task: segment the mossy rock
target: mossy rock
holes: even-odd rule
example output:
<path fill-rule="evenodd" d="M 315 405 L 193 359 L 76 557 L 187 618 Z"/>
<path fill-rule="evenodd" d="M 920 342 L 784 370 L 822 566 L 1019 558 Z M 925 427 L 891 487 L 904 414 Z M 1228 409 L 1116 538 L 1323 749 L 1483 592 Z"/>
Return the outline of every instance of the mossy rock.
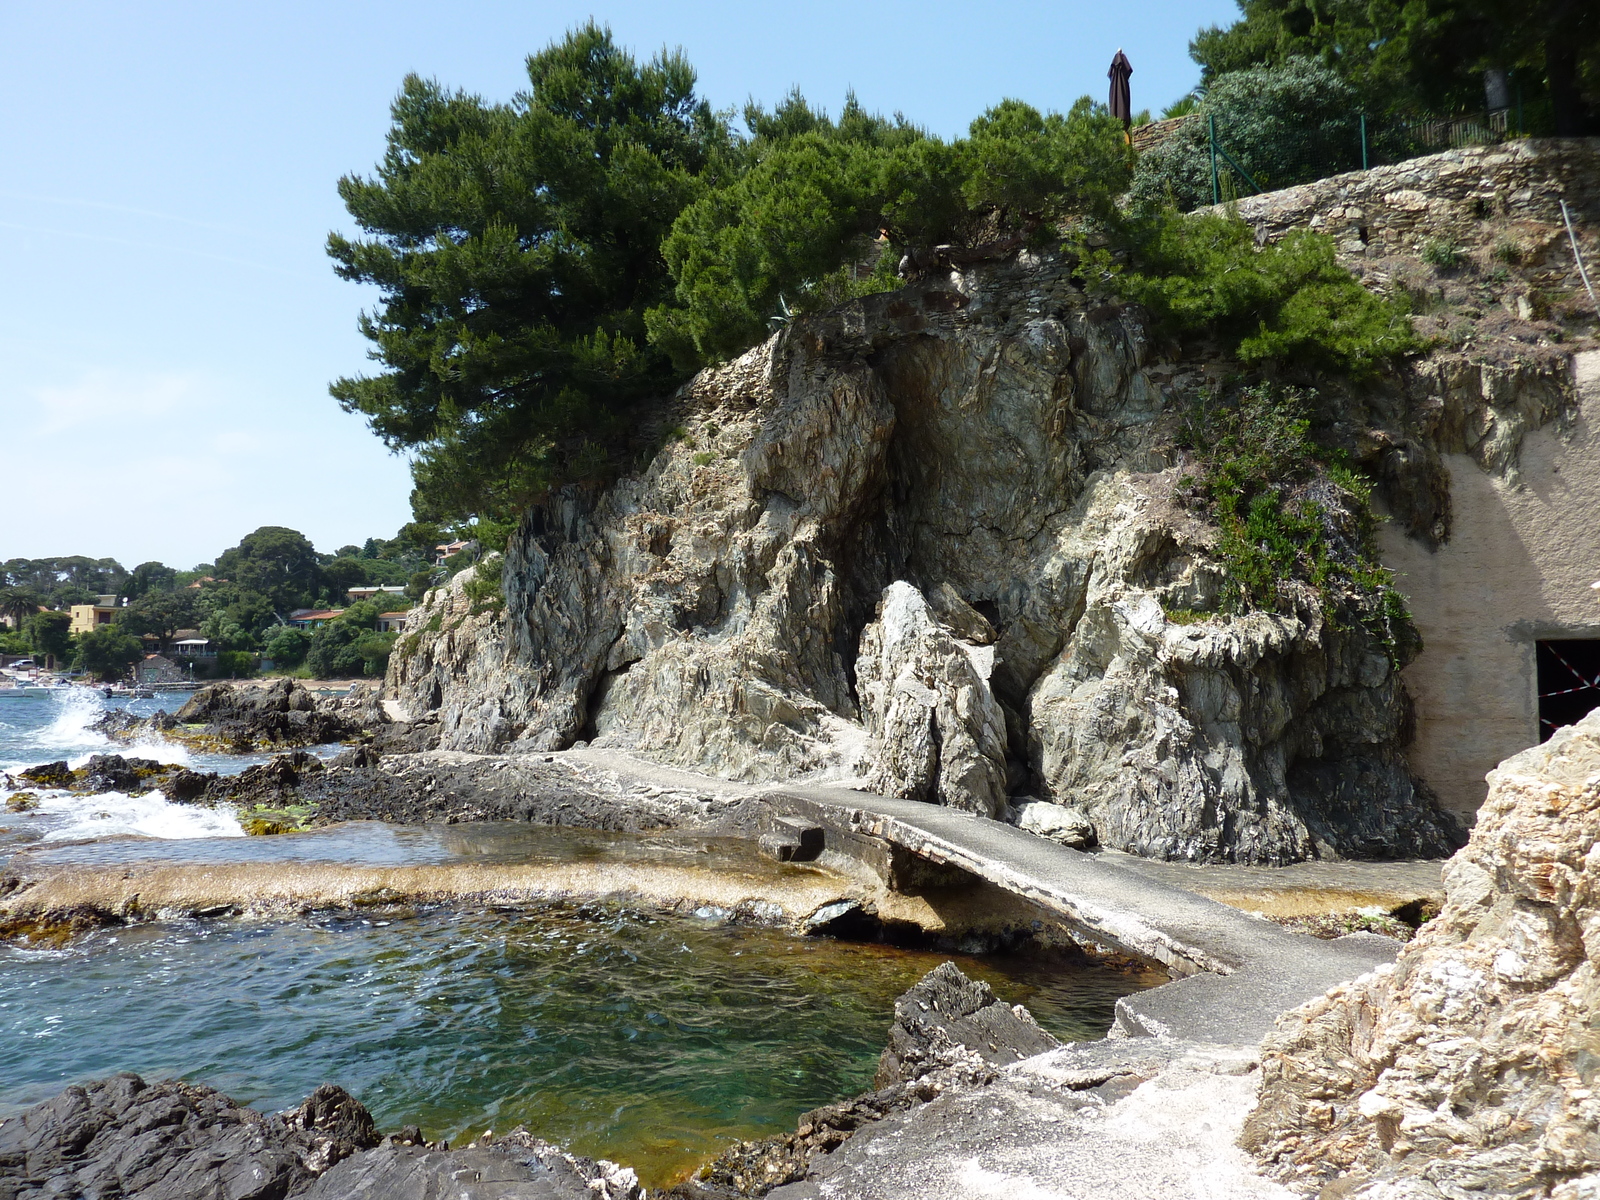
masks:
<path fill-rule="evenodd" d="M 246 834 L 250 836 L 264 836 L 280 834 L 290 831 L 292 827 L 280 821 L 262 817 L 254 817 L 243 820 L 241 824 Z"/>
<path fill-rule="evenodd" d="M 9 797 L 6 802 L 6 809 L 11 812 L 25 813 L 37 809 L 39 805 L 39 799 L 35 793 L 25 791 L 16 793 Z"/>

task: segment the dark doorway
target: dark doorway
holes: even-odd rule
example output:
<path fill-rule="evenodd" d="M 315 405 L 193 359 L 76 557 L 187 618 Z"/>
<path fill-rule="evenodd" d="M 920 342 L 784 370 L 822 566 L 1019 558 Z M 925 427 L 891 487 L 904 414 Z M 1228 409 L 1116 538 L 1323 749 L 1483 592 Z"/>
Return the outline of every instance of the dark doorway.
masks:
<path fill-rule="evenodd" d="M 1578 639 L 1538 641 L 1536 649 L 1540 742 L 1547 740 L 1556 729 L 1576 722 L 1600 705 L 1600 639 Z"/>

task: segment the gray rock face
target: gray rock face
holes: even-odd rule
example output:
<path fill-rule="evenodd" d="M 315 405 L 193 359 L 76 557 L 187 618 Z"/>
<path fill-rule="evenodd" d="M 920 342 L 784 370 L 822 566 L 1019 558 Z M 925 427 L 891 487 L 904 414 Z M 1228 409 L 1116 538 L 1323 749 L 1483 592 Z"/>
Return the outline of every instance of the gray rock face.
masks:
<path fill-rule="evenodd" d="M 1007 1005 L 998 1000 L 985 982 L 969 980 L 954 964 L 944 962 L 896 1000 L 894 1021 L 873 1083 L 880 1089 L 899 1083 L 911 1083 L 931 1071 L 953 1064 L 952 1055 L 973 1054 L 990 1065 L 1005 1065 L 1061 1046 L 1060 1041 L 1039 1027 L 1025 1007 Z"/>
<path fill-rule="evenodd" d="M 1025 799 L 1013 807 L 1007 818 L 1019 828 L 1076 849 L 1095 845 L 1096 837 L 1092 824 L 1082 811 L 1074 807 L 1042 801 Z"/>
<path fill-rule="evenodd" d="M 444 748 L 544 750 L 584 741 L 739 780 L 862 778 L 883 789 L 990 814 L 1001 812 L 1008 783 L 1085 812 L 1105 845 L 1158 857 L 1280 862 L 1316 855 L 1439 854 L 1452 848 L 1452 826 L 1414 786 L 1404 765 L 1407 701 L 1383 641 L 1356 621 L 1343 628 L 1308 595 L 1291 616 L 1210 617 L 1195 625 L 1169 623 L 1166 611 L 1215 609 L 1221 580 L 1212 531 L 1171 500 L 1179 471 L 1168 461 L 1176 415 L 1207 380 L 1204 366 L 1157 360 L 1136 309 L 1090 306 L 1061 261 L 1023 257 L 1018 263 L 950 273 L 799 321 L 734 363 L 702 372 L 678 396 L 684 436 L 663 449 L 644 473 L 601 492 L 568 489 L 528 515 L 501 562 L 479 567 L 431 593 L 392 659 L 387 687 L 410 718 L 435 713 Z M 500 571 L 505 610 L 483 606 L 475 579 Z M 879 615 L 879 606 L 916 615 L 914 638 Z M 1405 450 L 1400 433 L 1368 441 Z"/>
<path fill-rule="evenodd" d="M 933 801 L 955 808 L 994 817 L 1004 811 L 1006 794 L 1006 720 L 988 685 L 994 662 L 994 649 L 959 641 L 935 620 L 927 601 L 913 586 L 900 580 L 885 590 L 877 618 L 863 632 L 856 662 L 857 686 L 865 730 L 881 745 L 866 784 L 876 792 L 905 798 Z"/>
<path fill-rule="evenodd" d="M 378 1143 L 369 1114 L 340 1088 L 321 1087 L 299 1111 L 273 1118 L 240 1106 L 210 1088 L 171 1081 L 151 1085 L 128 1073 L 80 1087 L 70 1087 L 54 1098 L 0 1124 L 0 1195 L 16 1200 L 64 1196 L 137 1196 L 144 1200 L 273 1200 L 300 1193 L 329 1165 Z"/>
<path fill-rule="evenodd" d="M 1284 1016 L 1263 1047 L 1261 1101 L 1244 1128 L 1243 1143 L 1288 1182 L 1335 1196 L 1428 1200 L 1465 1195 L 1581 1197 L 1600 1187 L 1600 1102 L 1592 1091 L 1597 1072 L 1595 1020 L 1600 990 L 1600 720 L 1599 712 L 1499 765 L 1469 843 L 1445 868 L 1446 906 L 1401 952 L 1397 961 Z"/>

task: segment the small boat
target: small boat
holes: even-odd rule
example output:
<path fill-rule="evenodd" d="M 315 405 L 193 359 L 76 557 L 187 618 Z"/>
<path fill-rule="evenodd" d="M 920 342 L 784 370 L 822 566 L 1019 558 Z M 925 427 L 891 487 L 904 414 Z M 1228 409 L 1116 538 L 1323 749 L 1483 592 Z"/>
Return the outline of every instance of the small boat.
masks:
<path fill-rule="evenodd" d="M 50 681 L 21 685 L 19 689 L 26 694 L 34 696 L 47 696 L 68 693 L 75 690 L 72 685 L 57 681 Z"/>
<path fill-rule="evenodd" d="M 20 686 L 13 686 L 0 688 L 0 699 L 12 699 L 29 698 L 34 694 L 30 689 Z"/>

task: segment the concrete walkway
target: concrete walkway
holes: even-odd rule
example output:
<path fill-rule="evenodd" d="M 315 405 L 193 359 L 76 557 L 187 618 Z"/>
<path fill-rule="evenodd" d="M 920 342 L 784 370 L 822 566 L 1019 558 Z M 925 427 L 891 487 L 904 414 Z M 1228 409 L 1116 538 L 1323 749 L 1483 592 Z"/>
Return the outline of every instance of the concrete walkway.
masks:
<path fill-rule="evenodd" d="M 820 825 L 827 833 L 876 837 L 929 861 L 958 868 L 1041 906 L 1104 945 L 1162 963 L 1184 978 L 1118 1002 L 1117 1031 L 1127 1036 L 1162 1035 L 1193 1041 L 1245 1045 L 1258 1043 L 1281 1013 L 1394 958 L 1400 943 L 1366 933 L 1328 941 L 1288 931 L 1275 923 L 1145 875 L 1107 859 L 1078 852 L 1000 822 L 936 806 L 836 788 L 765 789 L 757 794 L 786 818 Z"/>
<path fill-rule="evenodd" d="M 885 797 L 836 786 L 798 785 L 756 786 L 733 783 L 651 763 L 611 750 L 568 751 L 559 757 L 638 783 L 760 801 L 774 816 L 798 825 L 822 828 L 828 849 L 845 856 L 860 856 L 865 839 L 898 848 L 928 862 L 957 868 L 1040 906 L 1104 946 L 1165 964 L 1180 979 L 1119 1001 L 1114 1033 L 1123 1036 L 1168 1036 L 1188 1041 L 1254 1046 L 1269 1031 L 1280 1014 L 1394 958 L 1401 943 L 1366 933 L 1328 941 L 1289 931 L 1271 921 L 1174 883 L 1178 879 L 1246 878 L 1261 886 L 1274 868 L 1198 868 L 1144 862 L 1126 855 L 1081 853 L 1000 822 L 930 804 Z M 1310 867 L 1354 867 L 1369 891 L 1393 864 L 1306 864 Z M 1437 864 L 1398 864 L 1413 883 L 1436 879 Z"/>

